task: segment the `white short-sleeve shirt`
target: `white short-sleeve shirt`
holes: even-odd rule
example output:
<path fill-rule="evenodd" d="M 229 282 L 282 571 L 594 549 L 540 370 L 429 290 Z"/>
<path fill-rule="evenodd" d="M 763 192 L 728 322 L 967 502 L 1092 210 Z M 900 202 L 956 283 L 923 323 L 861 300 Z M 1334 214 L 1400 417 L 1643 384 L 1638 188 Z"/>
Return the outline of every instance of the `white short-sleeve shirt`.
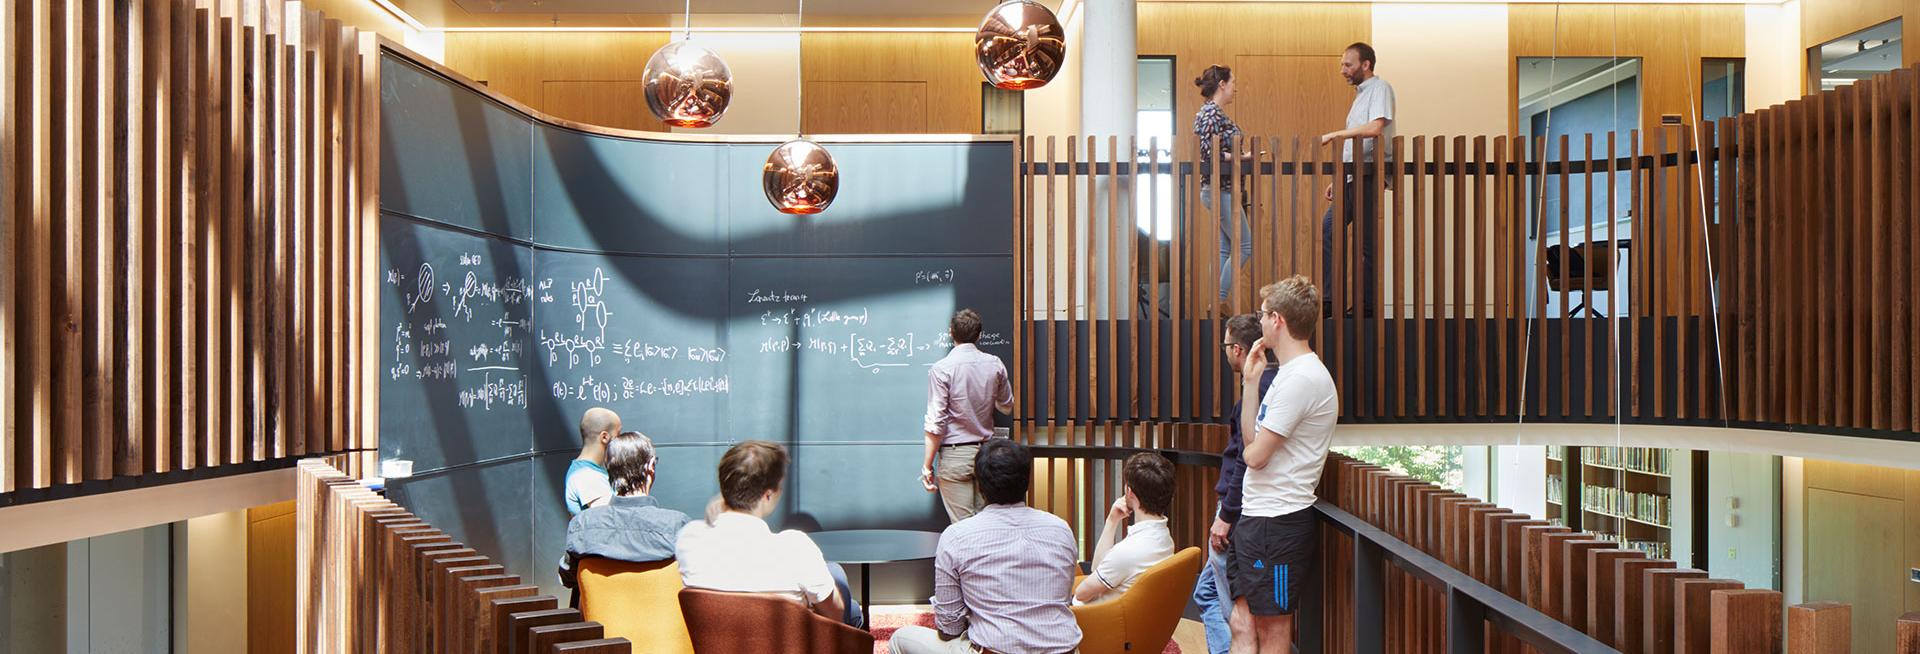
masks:
<path fill-rule="evenodd" d="M 1085 604 L 1108 601 L 1118 597 L 1131 587 L 1142 572 L 1172 556 L 1176 550 L 1165 518 L 1151 520 L 1139 520 L 1132 525 L 1125 538 L 1112 546 L 1107 555 L 1093 570 L 1093 574 L 1109 587 L 1110 591 Z M 1076 599 L 1074 604 L 1084 604 Z"/>
<path fill-rule="evenodd" d="M 805 533 L 793 530 L 774 533 L 762 519 L 744 513 L 726 512 L 715 517 L 712 524 L 696 519 L 684 526 L 677 537 L 676 554 L 684 586 L 730 592 L 780 593 L 812 605 L 824 601 L 835 591 L 835 584 L 820 550 Z"/>
<path fill-rule="evenodd" d="M 1316 500 L 1315 491 L 1327 456 L 1339 411 L 1339 399 L 1333 379 L 1317 354 L 1309 352 L 1282 364 L 1264 397 L 1257 418 L 1258 427 L 1285 437 L 1285 445 L 1272 454 L 1265 467 L 1260 469 L 1247 468 L 1243 481 L 1243 516 L 1278 517 L 1310 507 Z M 1248 447 L 1262 435 L 1248 436 Z"/>
<path fill-rule="evenodd" d="M 1374 76 L 1356 86 L 1357 93 L 1344 122 L 1346 129 L 1353 129 L 1380 118 L 1387 121 L 1381 137 L 1377 139 L 1353 139 L 1346 142 L 1343 161 L 1354 162 L 1353 144 L 1357 140 L 1362 142 L 1363 163 L 1368 160 L 1363 157 L 1375 151 L 1377 146 L 1386 148 L 1387 156 L 1391 157 L 1391 142 L 1395 135 L 1395 95 L 1391 86 L 1382 78 Z"/>

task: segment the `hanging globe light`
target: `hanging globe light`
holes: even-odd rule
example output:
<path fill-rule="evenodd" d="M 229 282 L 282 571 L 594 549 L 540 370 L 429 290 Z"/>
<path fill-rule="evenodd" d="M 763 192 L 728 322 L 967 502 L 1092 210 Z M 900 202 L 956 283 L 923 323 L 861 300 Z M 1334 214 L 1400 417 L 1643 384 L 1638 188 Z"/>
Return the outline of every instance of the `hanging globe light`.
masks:
<path fill-rule="evenodd" d="M 1064 31 L 1053 12 L 1044 6 L 1030 0 L 1009 0 L 998 5 L 987 14 L 976 33 L 975 42 L 976 61 L 988 81 L 998 88 L 1010 90 L 1027 90 L 1043 87 L 1058 73 L 1065 59 Z"/>
<path fill-rule="evenodd" d="M 790 214 L 816 214 L 825 210 L 832 202 L 837 194 L 839 178 L 837 166 L 831 154 L 822 146 L 804 138 L 796 138 L 780 145 L 769 156 L 763 169 L 763 190 L 769 202 L 780 212 Z"/>
<path fill-rule="evenodd" d="M 671 42 L 654 53 L 646 64 L 643 74 L 645 95 L 650 112 L 670 126 L 693 128 L 709 127 L 719 120 L 729 106 L 733 84 L 729 67 L 720 57 L 703 47 L 683 39 Z"/>

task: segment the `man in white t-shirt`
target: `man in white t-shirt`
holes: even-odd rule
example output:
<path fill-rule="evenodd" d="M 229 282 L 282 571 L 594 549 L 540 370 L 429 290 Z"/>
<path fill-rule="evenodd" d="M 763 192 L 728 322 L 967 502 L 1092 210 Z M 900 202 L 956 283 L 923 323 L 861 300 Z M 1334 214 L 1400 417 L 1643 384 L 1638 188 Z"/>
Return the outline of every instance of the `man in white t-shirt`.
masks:
<path fill-rule="evenodd" d="M 1247 436 L 1243 455 L 1247 468 L 1243 482 L 1242 514 L 1230 533 L 1233 556 L 1230 587 L 1235 605 L 1229 623 L 1233 633 L 1232 652 L 1275 654 L 1291 651 L 1292 615 L 1297 608 L 1298 588 L 1312 573 L 1318 529 L 1312 506 L 1339 412 L 1339 399 L 1333 378 L 1309 345 L 1322 317 L 1319 291 L 1306 276 L 1297 275 L 1262 288 L 1260 313 L 1263 337 L 1249 353 L 1243 368 L 1242 430 Z M 1269 348 L 1281 363 L 1264 397 L 1255 397 Z"/>
<path fill-rule="evenodd" d="M 772 531 L 765 519 L 778 505 L 789 456 L 781 446 L 767 441 L 740 441 L 720 458 L 718 473 L 723 510 L 708 520 L 694 520 L 681 529 L 675 547 L 684 586 L 728 592 L 770 593 L 783 595 L 805 604 L 819 614 L 862 627 L 858 604 L 846 600 L 844 574 L 828 564 L 818 546 L 804 533 L 796 530 Z"/>
<path fill-rule="evenodd" d="M 570 516 L 576 516 L 586 509 L 606 504 L 614 495 L 607 469 L 607 448 L 609 441 L 622 431 L 622 420 L 616 413 L 606 408 L 594 407 L 584 413 L 579 428 L 582 441 L 581 453 L 570 464 L 564 477 L 564 498 Z"/>
<path fill-rule="evenodd" d="M 1123 464 L 1124 492 L 1111 508 L 1092 560 L 1093 573 L 1085 578 L 1074 591 L 1074 604 L 1090 604 L 1114 599 L 1127 591 L 1142 572 L 1175 554 L 1175 545 L 1168 528 L 1167 517 L 1173 497 L 1174 486 L 1173 467 L 1170 461 L 1156 453 L 1143 452 L 1132 455 Z M 1134 521 L 1125 538 L 1115 542 L 1120 528 L 1130 514 Z"/>

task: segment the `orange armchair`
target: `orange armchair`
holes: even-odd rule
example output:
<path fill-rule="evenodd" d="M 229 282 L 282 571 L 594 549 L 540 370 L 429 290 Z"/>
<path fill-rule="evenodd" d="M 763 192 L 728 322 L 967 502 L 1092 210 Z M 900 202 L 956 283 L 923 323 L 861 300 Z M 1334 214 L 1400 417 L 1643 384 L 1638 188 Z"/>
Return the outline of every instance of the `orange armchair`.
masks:
<path fill-rule="evenodd" d="M 1199 547 L 1189 547 L 1144 571 L 1120 597 L 1088 605 L 1071 607 L 1083 635 L 1079 651 L 1083 654 L 1127 654 L 1162 651 L 1171 638 L 1188 602 L 1204 559 Z"/>
<path fill-rule="evenodd" d="M 796 600 L 776 594 L 724 592 L 692 588 L 679 591 L 679 600 L 694 647 L 701 654 L 763 654 L 769 652 L 788 654 L 872 654 L 875 639 L 869 632 L 842 623 L 838 620 L 818 615 Z"/>
<path fill-rule="evenodd" d="M 637 563 L 588 556 L 578 562 L 578 581 L 582 619 L 603 625 L 605 638 L 623 637 L 632 642 L 634 654 L 694 654 L 694 649 L 677 596 L 683 587 L 676 561 Z"/>

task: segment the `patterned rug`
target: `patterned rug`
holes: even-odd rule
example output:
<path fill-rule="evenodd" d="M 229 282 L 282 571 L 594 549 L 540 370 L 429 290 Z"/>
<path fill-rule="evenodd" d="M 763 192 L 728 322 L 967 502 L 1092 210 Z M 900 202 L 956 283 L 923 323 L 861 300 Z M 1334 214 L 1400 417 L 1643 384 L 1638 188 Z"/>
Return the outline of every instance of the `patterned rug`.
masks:
<path fill-rule="evenodd" d="M 875 654 L 889 654 L 890 650 L 888 644 L 894 632 L 903 626 L 914 625 L 924 626 L 930 628 L 934 628 L 933 615 L 929 612 L 922 611 L 915 613 L 878 613 L 871 616 L 870 632 L 875 638 Z M 1169 641 L 1161 654 L 1181 654 L 1182 650 L 1175 642 Z"/>

